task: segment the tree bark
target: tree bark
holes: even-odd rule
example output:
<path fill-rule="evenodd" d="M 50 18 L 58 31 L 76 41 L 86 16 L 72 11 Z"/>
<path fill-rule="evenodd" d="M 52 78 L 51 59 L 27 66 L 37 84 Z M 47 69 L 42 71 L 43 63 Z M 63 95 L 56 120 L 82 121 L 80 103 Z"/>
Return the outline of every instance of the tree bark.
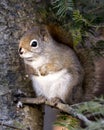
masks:
<path fill-rule="evenodd" d="M 23 33 L 34 26 L 35 22 L 35 12 L 34 10 L 37 4 L 33 1 L 19 0 L 0 0 L 0 130 L 7 130 L 5 129 L 11 130 L 15 129 L 14 127 L 23 129 L 24 130 L 41 130 L 42 128 L 42 118 L 43 120 L 41 108 L 40 106 L 33 106 L 35 107 L 29 106 L 24 106 L 24 108 L 19 110 L 16 108 L 16 104 L 13 103 L 13 99 L 14 91 L 19 91 L 19 92 L 23 91 L 28 97 L 30 96 L 34 96 L 30 82 L 26 76 L 25 73 L 24 66 L 18 54 L 18 46 L 19 40 Z M 12 126 L 14 126 L 13 127 L 9 127 Z"/>

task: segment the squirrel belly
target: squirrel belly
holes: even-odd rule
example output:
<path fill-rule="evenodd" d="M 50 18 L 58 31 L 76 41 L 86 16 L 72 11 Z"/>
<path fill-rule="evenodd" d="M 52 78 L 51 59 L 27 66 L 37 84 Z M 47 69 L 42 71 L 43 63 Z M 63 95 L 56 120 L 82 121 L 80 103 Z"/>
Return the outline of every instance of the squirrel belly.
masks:
<path fill-rule="evenodd" d="M 59 98 L 60 99 L 65 102 L 66 102 L 66 96 L 69 94 L 67 93 L 69 89 L 70 92 L 72 88 L 71 87 L 73 86 L 69 85 L 71 86 L 68 85 L 71 84 L 72 80 L 72 75 L 69 73 L 68 73 L 66 69 L 63 69 L 57 72 L 52 73 L 45 76 L 40 76 L 42 75 L 38 76 L 32 75 L 31 77 L 33 84 L 34 89 L 36 92 L 37 96 L 41 96 L 41 95 L 46 97 L 47 99 L 51 99 L 55 97 Z"/>

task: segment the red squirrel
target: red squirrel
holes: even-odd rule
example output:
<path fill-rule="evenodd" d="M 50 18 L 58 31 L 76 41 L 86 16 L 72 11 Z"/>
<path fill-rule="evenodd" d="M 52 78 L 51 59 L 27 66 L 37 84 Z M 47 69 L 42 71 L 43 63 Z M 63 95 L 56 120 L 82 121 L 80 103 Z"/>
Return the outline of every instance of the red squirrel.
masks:
<path fill-rule="evenodd" d="M 104 67 L 104 59 L 101 57 L 97 57 L 92 54 L 91 50 L 88 49 L 78 48 L 77 52 L 77 56 L 76 54 L 73 50 L 72 46 L 73 44 L 73 40 L 70 33 L 70 35 L 66 32 L 60 27 L 59 27 L 52 25 L 47 26 L 43 25 L 41 26 L 36 26 L 32 29 L 26 32 L 22 38 L 21 38 L 19 46 L 19 51 L 20 57 L 24 59 L 25 64 L 31 79 L 33 83 L 33 87 L 35 91 L 37 96 L 43 96 L 47 99 L 51 100 L 52 99 L 58 98 L 64 102 L 64 103 L 73 104 L 77 102 L 79 102 L 93 99 L 96 96 L 104 95 L 104 82 L 103 78 L 104 76 L 103 74 L 104 70 L 103 65 Z M 102 32 L 101 39 L 104 39 L 104 36 Z M 98 41 L 98 36 L 97 39 Z"/>
<path fill-rule="evenodd" d="M 36 93 L 37 97 L 40 96 L 44 96 L 47 100 L 57 99 L 57 98 L 61 100 L 62 102 L 70 104 L 80 101 L 82 96 L 82 84 L 84 75 L 82 66 L 81 65 L 74 51 L 67 45 L 63 44 L 59 41 L 57 41 L 53 38 L 49 32 L 49 29 L 45 26 L 35 26 L 34 28 L 26 32 L 22 38 L 21 39 L 19 45 L 19 53 L 20 57 L 24 59 L 24 63 L 28 66 L 28 68 L 33 85 L 33 87 Z"/>

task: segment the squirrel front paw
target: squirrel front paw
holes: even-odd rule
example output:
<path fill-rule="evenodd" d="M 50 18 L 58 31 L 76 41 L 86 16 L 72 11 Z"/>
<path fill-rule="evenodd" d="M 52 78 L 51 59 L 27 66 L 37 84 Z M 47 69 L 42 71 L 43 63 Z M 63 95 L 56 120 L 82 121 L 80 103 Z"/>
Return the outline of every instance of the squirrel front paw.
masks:
<path fill-rule="evenodd" d="M 44 65 L 39 68 L 39 71 L 42 76 L 44 76 L 48 74 L 50 74 L 54 72 L 58 71 L 62 69 L 61 66 L 60 66 L 57 64 L 52 63 L 48 63 Z"/>
<path fill-rule="evenodd" d="M 52 98 L 51 97 L 50 101 L 53 106 L 55 106 L 59 103 L 61 102 L 62 104 L 62 100 L 60 98 L 56 97 Z"/>

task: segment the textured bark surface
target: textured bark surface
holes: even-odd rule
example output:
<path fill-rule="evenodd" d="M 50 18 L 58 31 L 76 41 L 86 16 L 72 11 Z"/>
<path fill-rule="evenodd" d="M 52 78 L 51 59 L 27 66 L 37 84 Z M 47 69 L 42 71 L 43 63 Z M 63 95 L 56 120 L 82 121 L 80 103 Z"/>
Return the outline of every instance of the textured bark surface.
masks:
<path fill-rule="evenodd" d="M 41 130 L 42 128 L 42 116 L 41 107 L 33 106 L 35 107 L 24 106 L 24 108 L 19 110 L 16 109 L 16 104 L 13 103 L 13 95 L 14 91 L 18 89 L 23 91 L 28 96 L 32 96 L 33 94 L 31 84 L 30 86 L 29 81 L 25 76 L 23 64 L 18 54 L 18 46 L 19 40 L 23 33 L 27 30 L 31 28 L 35 23 L 35 15 L 34 11 L 35 7 L 35 3 L 31 0 L 32 1 L 26 0 L 0 0 L 0 122 L 1 122 L 14 126 L 18 128 L 21 128 L 25 130 Z M 0 125 L 0 130 L 4 130 L 9 129 L 7 130 L 12 130 L 12 128 L 1 126 Z"/>

